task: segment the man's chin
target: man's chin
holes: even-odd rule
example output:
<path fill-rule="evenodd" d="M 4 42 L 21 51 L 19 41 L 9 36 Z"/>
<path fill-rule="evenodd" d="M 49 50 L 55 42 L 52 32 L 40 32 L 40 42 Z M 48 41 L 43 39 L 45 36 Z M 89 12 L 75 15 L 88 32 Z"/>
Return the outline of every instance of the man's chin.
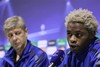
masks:
<path fill-rule="evenodd" d="M 20 51 L 21 50 L 20 46 L 18 46 L 14 48 L 16 51 Z"/>
<path fill-rule="evenodd" d="M 79 51 L 75 49 L 71 49 L 72 52 L 75 53 L 79 53 Z"/>

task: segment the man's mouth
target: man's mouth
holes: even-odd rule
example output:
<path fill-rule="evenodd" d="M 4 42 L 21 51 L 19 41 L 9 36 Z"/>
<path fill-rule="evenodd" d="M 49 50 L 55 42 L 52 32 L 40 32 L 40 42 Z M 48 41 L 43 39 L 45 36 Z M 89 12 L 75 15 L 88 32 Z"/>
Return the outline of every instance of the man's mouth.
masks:
<path fill-rule="evenodd" d="M 19 43 L 14 43 L 15 46 L 18 46 Z"/>
<path fill-rule="evenodd" d="M 78 46 L 75 44 L 72 45 L 71 43 L 70 47 L 72 48 L 76 48 Z"/>

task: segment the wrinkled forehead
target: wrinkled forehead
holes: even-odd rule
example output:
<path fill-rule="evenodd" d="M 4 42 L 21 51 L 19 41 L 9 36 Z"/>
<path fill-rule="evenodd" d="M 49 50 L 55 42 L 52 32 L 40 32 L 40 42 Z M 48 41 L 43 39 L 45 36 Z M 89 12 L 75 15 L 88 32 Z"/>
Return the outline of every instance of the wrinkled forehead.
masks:
<path fill-rule="evenodd" d="M 23 29 L 19 26 L 14 26 L 16 27 L 11 27 L 7 29 L 5 29 L 5 33 L 7 34 L 7 33 L 16 29 Z"/>

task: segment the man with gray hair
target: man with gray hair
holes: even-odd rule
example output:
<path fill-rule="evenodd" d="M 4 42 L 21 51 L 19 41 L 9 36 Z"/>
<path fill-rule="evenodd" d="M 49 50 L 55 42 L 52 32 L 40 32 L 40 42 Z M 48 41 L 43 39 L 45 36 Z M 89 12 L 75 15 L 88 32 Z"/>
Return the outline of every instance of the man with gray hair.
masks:
<path fill-rule="evenodd" d="M 66 30 L 67 34 L 66 33 L 67 37 L 68 43 L 70 47 L 69 49 L 65 50 L 66 55 L 65 56 L 64 60 L 63 60 L 61 65 L 58 67 L 97 67 L 100 63 L 99 59 L 100 61 L 100 39 L 99 39 L 95 36 L 97 31 L 98 26 L 98 22 L 94 16 L 93 16 L 92 12 L 86 9 L 80 9 L 82 8 L 75 10 L 74 10 L 71 12 L 69 14 L 66 18 L 65 21 Z"/>
<path fill-rule="evenodd" d="M 27 39 L 28 33 L 28 29 L 27 29 L 25 24 L 23 18 L 19 16 L 14 16 L 9 18 L 5 21 L 4 26 L 4 31 L 6 35 L 6 36 L 10 43 L 12 47 L 8 50 L 4 57 L 4 58 L 1 59 L 0 63 L 0 67 L 48 67 L 49 63 L 48 58 L 46 53 L 37 47 L 33 46 L 29 40 Z"/>

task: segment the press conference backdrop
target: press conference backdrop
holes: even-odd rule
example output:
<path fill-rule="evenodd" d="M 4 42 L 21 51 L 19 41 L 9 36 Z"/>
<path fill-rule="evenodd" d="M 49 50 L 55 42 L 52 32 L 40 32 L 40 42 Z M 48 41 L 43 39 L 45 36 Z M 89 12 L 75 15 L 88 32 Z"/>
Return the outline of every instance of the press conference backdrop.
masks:
<path fill-rule="evenodd" d="M 49 60 L 51 58 L 52 54 L 58 50 L 59 49 L 64 50 L 70 47 L 68 46 L 66 38 L 58 38 L 60 39 L 47 40 L 46 40 L 32 41 L 32 45 L 36 46 L 40 48 L 48 54 Z M 2 58 L 5 54 L 6 51 L 11 47 L 10 43 L 6 44 L 4 46 L 0 46 L 0 58 Z M 96 36 L 99 38 L 100 38 L 100 36 Z"/>
<path fill-rule="evenodd" d="M 100 10 L 99 3 L 100 5 L 100 0 L 0 0 L 0 57 L 2 58 L 5 54 L 5 53 L 9 48 L 11 46 L 6 38 L 4 34 L 3 28 L 4 20 L 11 16 L 18 15 L 23 17 L 25 21 L 25 23 L 28 29 L 28 39 L 32 41 L 32 44 L 42 49 L 47 53 L 49 57 L 58 49 L 65 49 L 69 47 L 67 43 L 66 36 L 66 29 L 64 25 L 65 20 L 65 16 L 69 14 L 68 13 L 74 9 L 80 8 L 84 8 L 93 11 L 94 16 L 96 17 L 99 22 L 99 26 L 97 34 L 97 38 L 98 36 L 100 39 Z"/>
<path fill-rule="evenodd" d="M 46 40 L 32 41 L 32 43 L 33 45 L 39 47 L 40 48 L 47 53 L 49 58 L 51 58 L 52 54 L 58 49 L 64 50 L 66 47 L 66 39 L 65 38 L 61 38 L 61 39 L 50 40 Z M 0 46 L 0 52 L 2 51 L 6 51 L 5 52 L 11 47 L 10 43 L 9 43 L 4 46 Z M 1 55 L 3 55 L 3 56 L 0 57 L 3 57 L 5 55 L 3 54 L 5 53 L 0 53 L 0 56 Z"/>

